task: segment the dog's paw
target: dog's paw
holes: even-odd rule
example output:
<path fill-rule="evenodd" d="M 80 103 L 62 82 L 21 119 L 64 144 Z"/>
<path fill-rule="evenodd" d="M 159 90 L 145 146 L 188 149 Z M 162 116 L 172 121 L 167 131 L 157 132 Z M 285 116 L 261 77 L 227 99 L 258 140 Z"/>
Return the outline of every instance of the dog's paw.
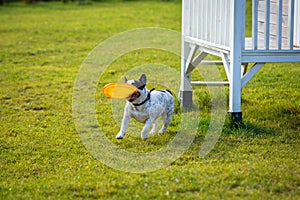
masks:
<path fill-rule="evenodd" d="M 144 141 L 148 139 L 148 137 L 142 137 L 142 138 Z"/>
<path fill-rule="evenodd" d="M 158 133 L 161 134 L 163 134 L 166 130 L 167 129 L 163 128 L 161 129 L 160 129 Z"/>
<path fill-rule="evenodd" d="M 123 139 L 124 138 L 124 134 L 120 133 L 119 132 L 116 136 L 116 139 Z"/>
<path fill-rule="evenodd" d="M 149 136 L 149 134 L 147 133 L 143 133 L 142 132 L 141 137 L 143 140 L 147 140 Z"/>

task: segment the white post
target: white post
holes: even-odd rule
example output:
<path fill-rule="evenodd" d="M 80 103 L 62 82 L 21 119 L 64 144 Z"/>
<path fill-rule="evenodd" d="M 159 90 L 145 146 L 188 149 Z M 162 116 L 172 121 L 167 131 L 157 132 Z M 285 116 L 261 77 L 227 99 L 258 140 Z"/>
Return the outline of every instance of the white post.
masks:
<path fill-rule="evenodd" d="M 233 123 L 238 123 L 238 124 L 242 122 L 241 99 L 241 91 L 242 87 L 241 82 L 241 53 L 244 48 L 245 40 L 245 6 L 246 0 L 232 0 L 231 9 L 231 39 L 231 48 L 230 61 L 231 59 L 230 66 L 230 81 L 229 79 L 230 84 L 229 105 L 229 113 L 231 114 L 232 118 L 231 118 Z"/>
<path fill-rule="evenodd" d="M 189 11 L 186 9 L 188 8 L 186 3 L 189 3 L 184 0 L 182 2 L 182 34 L 181 61 L 181 81 L 179 97 L 180 103 L 182 108 L 187 107 L 187 108 L 191 107 L 192 103 L 192 91 L 190 83 L 190 74 L 185 72 L 188 66 L 186 65 L 186 61 L 189 55 L 190 48 L 188 43 L 184 41 L 184 37 L 187 32 L 189 24 L 187 20 L 187 15 Z"/>
<path fill-rule="evenodd" d="M 295 25 L 294 30 L 295 34 L 294 35 L 294 42 L 295 46 L 300 47 L 300 0 L 295 0 L 295 4 L 294 8 L 295 6 L 294 16 L 295 20 L 294 18 L 294 27 Z"/>
<path fill-rule="evenodd" d="M 294 40 L 294 10 L 295 12 L 294 7 L 295 2 L 294 0 L 290 0 L 289 5 L 289 9 L 288 26 L 289 26 L 288 31 L 289 37 L 288 35 L 289 41 L 289 49 L 292 50 L 293 50 Z"/>

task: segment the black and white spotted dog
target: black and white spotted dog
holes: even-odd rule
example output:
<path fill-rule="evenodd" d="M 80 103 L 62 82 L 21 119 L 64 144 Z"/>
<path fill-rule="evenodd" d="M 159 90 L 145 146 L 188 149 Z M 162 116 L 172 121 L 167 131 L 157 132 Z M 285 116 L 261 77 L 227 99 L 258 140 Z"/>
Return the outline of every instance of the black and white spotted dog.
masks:
<path fill-rule="evenodd" d="M 145 86 L 146 86 L 146 78 L 145 74 L 142 74 L 139 80 L 128 80 L 125 76 L 125 82 L 129 84 L 133 85 L 138 88 L 138 92 L 134 93 L 127 98 L 128 102 L 126 104 L 122 121 L 121 128 L 119 132 L 116 136 L 117 139 L 121 139 L 124 137 L 126 129 L 128 125 L 131 118 L 134 118 L 138 121 L 145 124 L 142 130 L 141 135 L 141 139 L 147 139 L 149 136 L 149 130 L 152 124 L 155 123 L 150 133 L 156 133 L 158 129 L 158 118 L 162 115 L 163 123 L 163 127 L 159 131 L 159 133 L 164 133 L 168 127 L 170 123 L 174 109 L 174 99 L 170 91 L 152 90 L 147 90 Z"/>

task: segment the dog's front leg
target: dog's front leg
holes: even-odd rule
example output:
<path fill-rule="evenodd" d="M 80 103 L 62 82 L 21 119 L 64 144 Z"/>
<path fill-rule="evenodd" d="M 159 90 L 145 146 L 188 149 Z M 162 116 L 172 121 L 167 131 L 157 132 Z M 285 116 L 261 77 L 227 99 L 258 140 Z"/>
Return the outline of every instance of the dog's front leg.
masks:
<path fill-rule="evenodd" d="M 124 114 L 122 121 L 121 128 L 119 132 L 116 136 L 117 139 L 123 139 L 127 128 L 130 121 L 130 116 L 126 114 Z"/>
<path fill-rule="evenodd" d="M 157 132 L 158 126 L 158 119 L 154 120 L 154 125 L 150 133 L 153 134 Z"/>
<path fill-rule="evenodd" d="M 149 134 L 149 130 L 151 126 L 154 121 L 154 119 L 150 118 L 148 119 L 147 119 L 141 133 L 141 137 L 144 141 L 145 140 L 148 138 Z"/>

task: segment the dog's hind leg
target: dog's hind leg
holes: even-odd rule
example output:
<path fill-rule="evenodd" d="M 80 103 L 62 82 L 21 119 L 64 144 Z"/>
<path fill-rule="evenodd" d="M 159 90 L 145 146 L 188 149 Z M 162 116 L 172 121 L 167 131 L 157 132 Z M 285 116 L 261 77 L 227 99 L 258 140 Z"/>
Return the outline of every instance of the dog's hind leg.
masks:
<path fill-rule="evenodd" d="M 141 133 L 141 137 L 144 141 L 145 140 L 149 137 L 149 130 L 152 124 L 155 120 L 156 119 L 150 118 L 148 119 L 147 119 Z"/>
<path fill-rule="evenodd" d="M 168 108 L 167 112 L 162 115 L 163 123 L 164 123 L 162 128 L 160 129 L 159 133 L 164 133 L 169 126 L 172 119 L 172 117 L 174 109 L 174 105 L 172 105 Z"/>

